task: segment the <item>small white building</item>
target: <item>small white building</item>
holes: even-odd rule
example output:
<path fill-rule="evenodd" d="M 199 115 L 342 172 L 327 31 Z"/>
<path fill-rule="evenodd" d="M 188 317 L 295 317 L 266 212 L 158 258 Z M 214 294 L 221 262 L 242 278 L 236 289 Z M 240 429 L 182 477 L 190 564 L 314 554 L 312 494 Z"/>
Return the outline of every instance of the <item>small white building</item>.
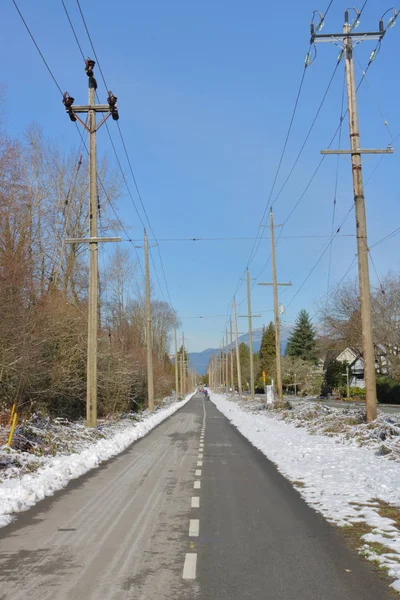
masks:
<path fill-rule="evenodd" d="M 349 366 L 349 383 L 350 387 L 354 387 L 365 388 L 364 371 L 364 361 L 362 357 L 353 349 L 348 347 L 339 354 L 336 360 L 343 363 L 347 363 Z"/>
<path fill-rule="evenodd" d="M 348 347 L 337 356 L 336 360 L 343 363 L 347 363 L 349 365 L 350 375 L 350 387 L 356 387 L 365 388 L 364 371 L 364 361 L 357 351 L 349 347 Z M 375 369 L 377 373 L 385 374 L 387 373 L 386 352 L 385 348 L 379 344 L 375 346 Z"/>

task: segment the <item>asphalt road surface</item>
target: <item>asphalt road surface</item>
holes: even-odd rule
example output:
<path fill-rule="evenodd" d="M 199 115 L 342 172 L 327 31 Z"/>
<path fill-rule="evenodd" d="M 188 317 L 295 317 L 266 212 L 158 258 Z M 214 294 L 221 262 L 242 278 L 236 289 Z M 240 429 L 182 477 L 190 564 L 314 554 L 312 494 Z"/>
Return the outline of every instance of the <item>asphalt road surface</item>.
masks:
<path fill-rule="evenodd" d="M 176 413 L 118 457 L 72 483 L 64 490 L 18 517 L 16 522 L 0 530 L 0 600 L 216 600 L 383 600 L 391 598 L 386 583 L 378 579 L 372 567 L 348 549 L 340 534 L 304 503 L 300 496 L 267 459 L 246 440 L 211 403 L 198 395 Z"/>

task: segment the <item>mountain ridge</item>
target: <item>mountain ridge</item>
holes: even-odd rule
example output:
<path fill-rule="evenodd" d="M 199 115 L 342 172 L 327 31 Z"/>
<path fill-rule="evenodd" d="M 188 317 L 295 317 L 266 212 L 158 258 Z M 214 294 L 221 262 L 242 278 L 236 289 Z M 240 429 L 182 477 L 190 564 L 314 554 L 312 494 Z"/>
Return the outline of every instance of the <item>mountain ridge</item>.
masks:
<path fill-rule="evenodd" d="M 208 348 L 200 352 L 188 352 L 189 364 L 190 368 L 195 368 L 198 374 L 203 375 L 206 373 L 208 363 L 211 355 L 219 352 L 219 348 Z M 253 331 L 253 351 L 258 352 L 260 347 L 263 329 L 264 328 L 258 328 Z M 283 355 L 286 348 L 287 340 L 291 327 L 281 327 L 281 352 Z M 240 336 L 239 337 L 239 344 L 243 342 L 249 345 L 249 332 Z M 232 346 L 236 347 L 235 341 Z"/>

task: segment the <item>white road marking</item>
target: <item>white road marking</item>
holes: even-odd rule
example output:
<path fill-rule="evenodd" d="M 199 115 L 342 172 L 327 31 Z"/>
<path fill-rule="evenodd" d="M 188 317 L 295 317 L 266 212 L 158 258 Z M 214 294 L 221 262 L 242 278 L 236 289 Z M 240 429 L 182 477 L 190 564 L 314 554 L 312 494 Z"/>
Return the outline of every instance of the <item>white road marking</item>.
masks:
<path fill-rule="evenodd" d="M 194 483 L 194 489 L 200 489 L 201 485 L 201 482 L 199 480 L 195 480 Z"/>
<path fill-rule="evenodd" d="M 187 553 L 185 557 L 185 559 L 183 571 L 183 579 L 195 579 L 196 577 L 197 554 L 195 553 Z"/>
<path fill-rule="evenodd" d="M 197 469 L 195 472 L 195 476 L 196 476 L 200 477 L 202 473 L 202 470 L 201 469 Z"/>
<path fill-rule="evenodd" d="M 201 467 L 203 463 L 202 460 L 198 460 L 197 462 L 197 466 L 200 467 Z"/>
<path fill-rule="evenodd" d="M 189 532 L 189 537 L 198 537 L 199 535 L 199 519 L 190 519 Z"/>
<path fill-rule="evenodd" d="M 203 459 L 203 453 L 201 453 L 198 455 L 198 459 Z"/>
<path fill-rule="evenodd" d="M 192 497 L 191 500 L 191 507 L 194 508 L 199 508 L 200 500 L 200 498 L 198 497 Z"/>

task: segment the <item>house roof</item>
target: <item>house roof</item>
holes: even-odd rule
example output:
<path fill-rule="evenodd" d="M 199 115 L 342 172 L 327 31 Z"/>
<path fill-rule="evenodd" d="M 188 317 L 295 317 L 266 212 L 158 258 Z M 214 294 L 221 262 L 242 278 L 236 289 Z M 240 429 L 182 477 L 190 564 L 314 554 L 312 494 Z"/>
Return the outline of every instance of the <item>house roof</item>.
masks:
<path fill-rule="evenodd" d="M 343 362 L 346 360 L 348 361 L 348 357 L 349 353 L 352 358 L 353 359 L 349 362 L 354 362 L 358 357 L 359 359 L 359 354 L 353 349 L 349 347 L 347 347 L 338 355 L 336 360 Z"/>

